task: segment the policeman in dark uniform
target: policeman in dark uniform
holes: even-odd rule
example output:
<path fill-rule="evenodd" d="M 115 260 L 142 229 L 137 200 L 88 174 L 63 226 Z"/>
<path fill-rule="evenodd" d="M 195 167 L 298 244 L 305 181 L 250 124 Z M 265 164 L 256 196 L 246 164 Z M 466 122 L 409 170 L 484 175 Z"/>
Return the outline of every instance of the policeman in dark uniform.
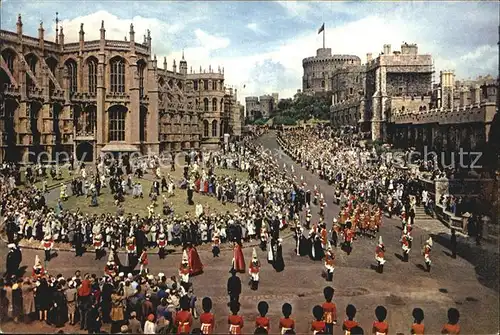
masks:
<path fill-rule="evenodd" d="M 17 273 L 19 269 L 19 265 L 21 264 L 22 260 L 22 254 L 20 249 L 13 243 L 9 244 L 8 245 L 9 251 L 7 255 L 6 266 L 6 275 L 7 279 L 8 277 L 17 275 Z"/>
<path fill-rule="evenodd" d="M 236 271 L 233 266 L 230 271 L 231 275 L 231 276 L 228 280 L 227 285 L 227 289 L 230 300 L 231 301 L 227 304 L 229 305 L 234 302 L 239 303 L 239 297 L 241 293 L 242 288 L 241 279 L 236 275 Z"/>

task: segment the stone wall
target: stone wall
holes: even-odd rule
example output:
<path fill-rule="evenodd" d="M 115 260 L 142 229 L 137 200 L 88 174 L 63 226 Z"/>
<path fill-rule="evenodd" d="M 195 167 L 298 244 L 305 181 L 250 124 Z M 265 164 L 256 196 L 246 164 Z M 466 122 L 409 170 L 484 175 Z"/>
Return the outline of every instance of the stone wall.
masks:
<path fill-rule="evenodd" d="M 387 72 L 386 91 L 389 96 L 401 96 L 399 95 L 408 96 L 419 96 L 428 95 L 431 91 L 432 73 L 412 73 L 390 72 L 393 68 L 389 68 Z"/>

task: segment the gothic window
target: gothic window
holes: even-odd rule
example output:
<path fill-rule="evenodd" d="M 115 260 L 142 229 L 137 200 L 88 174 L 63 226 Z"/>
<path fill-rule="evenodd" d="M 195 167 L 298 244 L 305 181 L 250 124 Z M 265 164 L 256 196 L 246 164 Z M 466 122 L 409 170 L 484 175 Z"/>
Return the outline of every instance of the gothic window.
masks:
<path fill-rule="evenodd" d="M 193 88 L 196 92 L 198 89 L 198 81 L 196 80 L 194 81 L 193 82 Z"/>
<path fill-rule="evenodd" d="M 197 109 L 200 105 L 200 103 L 198 99 L 195 99 L 195 105 Z"/>
<path fill-rule="evenodd" d="M 109 111 L 109 141 L 125 141 L 125 121 L 127 110 L 124 106 L 113 106 Z"/>
<path fill-rule="evenodd" d="M 125 62 L 123 58 L 119 57 L 114 57 L 110 62 L 111 67 L 110 72 L 111 92 L 116 93 L 125 93 Z"/>
<path fill-rule="evenodd" d="M 139 127 L 140 135 L 140 141 L 142 142 L 146 141 L 147 137 L 147 117 L 148 111 L 146 107 L 142 106 L 140 108 L 140 129 Z"/>
<path fill-rule="evenodd" d="M 146 65 L 143 60 L 139 60 L 137 63 L 137 67 L 139 78 L 139 92 L 140 98 L 144 97 L 144 81 L 145 71 Z"/>
<path fill-rule="evenodd" d="M 204 98 L 204 111 L 207 112 L 209 111 L 209 102 L 208 98 Z"/>
<path fill-rule="evenodd" d="M 212 81 L 212 90 L 217 90 L 217 81 Z"/>
<path fill-rule="evenodd" d="M 325 80 L 321 81 L 321 87 L 324 88 L 325 86 L 325 81 L 323 81 Z"/>
<path fill-rule="evenodd" d="M 220 109 L 219 109 L 222 113 L 224 111 L 224 107 L 223 109 L 224 105 L 224 101 L 223 97 L 220 101 Z"/>
<path fill-rule="evenodd" d="M 69 80 L 69 90 L 71 94 L 77 92 L 77 65 L 75 61 L 71 59 L 67 60 L 65 64 L 68 72 Z"/>
<path fill-rule="evenodd" d="M 92 57 L 91 59 L 90 57 L 87 63 L 88 69 L 88 89 L 89 93 L 93 93 L 95 94 L 97 90 L 97 64 L 98 64 L 96 59 Z"/>
<path fill-rule="evenodd" d="M 216 112 L 217 110 L 217 100 L 218 99 L 214 98 L 212 100 L 212 111 Z"/>
<path fill-rule="evenodd" d="M 204 80 L 204 90 L 208 90 L 209 89 L 208 80 Z"/>
<path fill-rule="evenodd" d="M 353 96 L 353 90 L 352 86 L 349 90 L 351 96 L 352 94 Z"/>
<path fill-rule="evenodd" d="M 212 137 L 217 137 L 217 121 L 215 120 L 213 121 L 212 122 Z"/>
<path fill-rule="evenodd" d="M 208 137 L 209 135 L 209 124 L 207 120 L 204 120 L 203 123 L 203 135 L 204 137 Z"/>

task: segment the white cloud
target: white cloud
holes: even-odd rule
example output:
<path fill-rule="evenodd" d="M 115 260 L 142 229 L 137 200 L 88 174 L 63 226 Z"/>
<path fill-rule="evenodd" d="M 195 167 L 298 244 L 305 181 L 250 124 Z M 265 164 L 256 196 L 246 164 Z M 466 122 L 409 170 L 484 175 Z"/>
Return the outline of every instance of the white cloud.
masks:
<path fill-rule="evenodd" d="M 218 37 L 210 34 L 200 29 L 196 29 L 195 31 L 195 35 L 198 41 L 201 45 L 203 47 L 209 50 L 214 50 L 227 48 L 229 46 L 230 42 L 229 38 Z"/>
<path fill-rule="evenodd" d="M 312 10 L 311 4 L 305 1 L 304 2 L 300 1 L 301 2 L 295 1 L 276 1 L 276 3 L 277 3 L 283 7 L 287 12 L 288 16 L 292 17 L 296 17 L 298 16 L 303 18 L 307 16 Z"/>
<path fill-rule="evenodd" d="M 267 94 L 278 90 L 282 98 L 293 96 L 302 85 L 302 58 L 316 55 L 316 50 L 322 46 L 322 36 L 316 33 L 320 25 L 311 24 L 311 28 L 306 32 L 300 31 L 293 37 L 286 40 L 270 40 L 272 48 L 268 51 L 263 52 L 256 48 L 241 56 L 234 57 L 235 53 L 240 55 L 239 48 L 246 47 L 243 37 L 241 44 L 236 44 L 226 37 L 220 35 L 206 27 L 201 28 L 193 24 L 204 13 L 190 21 L 175 19 L 166 21 L 138 16 L 131 19 L 120 18 L 106 11 L 99 11 L 89 15 L 62 21 L 67 42 L 77 41 L 81 22 L 85 22 L 85 40 L 99 39 L 99 31 L 101 20 L 105 20 L 106 38 L 122 40 L 128 33 L 132 21 L 136 34 L 136 41 L 141 42 L 147 29 L 151 29 L 153 53 L 157 53 L 159 66 L 163 66 L 163 57 L 167 56 L 168 68 L 172 67 L 173 59 L 180 60 L 182 50 L 171 47 L 173 41 L 182 41 L 185 45 L 185 58 L 195 71 L 199 70 L 200 64 L 205 70 L 211 65 L 214 70 L 219 65 L 225 68 L 226 83 L 238 89 L 240 102 L 244 103 L 245 96 Z M 420 21 L 408 21 L 408 16 L 401 13 L 388 13 L 380 10 L 371 12 L 361 19 L 344 24 L 338 24 L 333 28 L 334 21 L 326 21 L 326 46 L 332 49 L 333 54 L 349 54 L 359 56 L 364 63 L 367 52 L 371 52 L 375 58 L 382 49 L 383 44 L 392 44 L 392 50 L 398 50 L 403 41 L 418 44 L 420 53 L 433 55 L 436 73 L 446 69 L 454 69 L 458 77 L 466 77 L 486 74 L 497 66 L 498 52 L 496 42 L 486 41 L 464 52 L 457 50 L 451 37 L 455 35 L 473 41 L 474 35 L 460 36 L 461 27 L 451 30 L 443 30 L 443 36 L 438 30 L 422 29 L 432 26 L 431 17 Z M 291 29 L 296 20 L 307 20 L 316 8 L 310 2 L 277 2 L 285 9 L 287 15 L 296 19 L 289 18 Z M 246 21 L 242 26 L 256 33 L 263 32 L 259 23 Z"/>
<path fill-rule="evenodd" d="M 100 33 L 101 21 L 104 21 L 107 39 L 123 40 L 125 36 L 129 39 L 130 24 L 134 23 L 135 39 L 138 43 L 143 41 L 143 36 L 149 28 L 151 32 L 153 43 L 158 43 L 170 35 L 175 34 L 184 28 L 184 24 L 180 23 L 170 24 L 164 21 L 153 18 L 145 18 L 140 16 L 136 16 L 131 19 L 122 19 L 106 11 L 102 10 L 89 15 L 77 17 L 71 20 L 62 20 L 60 24 L 64 29 L 65 41 L 70 42 L 78 41 L 80 28 L 80 24 L 84 22 L 85 40 L 96 40 L 100 38 Z M 55 22 L 50 31 L 55 31 Z"/>
<path fill-rule="evenodd" d="M 479 58 L 480 58 L 486 54 L 493 52 L 498 52 L 498 51 L 494 46 L 490 45 L 482 45 L 474 50 L 460 57 L 461 62 L 462 61 L 475 61 Z"/>
<path fill-rule="evenodd" d="M 252 31 L 258 34 L 267 35 L 259 26 L 257 23 L 253 22 L 246 25 L 246 27 Z"/>

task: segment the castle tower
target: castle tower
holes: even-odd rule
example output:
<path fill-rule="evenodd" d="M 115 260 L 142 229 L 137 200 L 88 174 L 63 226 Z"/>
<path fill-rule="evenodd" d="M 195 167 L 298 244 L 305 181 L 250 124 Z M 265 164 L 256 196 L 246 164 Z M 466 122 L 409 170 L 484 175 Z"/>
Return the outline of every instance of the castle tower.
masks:
<path fill-rule="evenodd" d="M 453 100 L 455 81 L 455 76 L 454 71 L 450 70 L 440 71 L 440 101 L 438 101 L 438 106 L 446 109 L 453 108 Z"/>
<path fill-rule="evenodd" d="M 180 62 L 179 63 L 179 70 L 182 75 L 187 75 L 188 67 L 187 63 L 184 57 L 184 49 L 182 52 L 182 58 Z"/>

